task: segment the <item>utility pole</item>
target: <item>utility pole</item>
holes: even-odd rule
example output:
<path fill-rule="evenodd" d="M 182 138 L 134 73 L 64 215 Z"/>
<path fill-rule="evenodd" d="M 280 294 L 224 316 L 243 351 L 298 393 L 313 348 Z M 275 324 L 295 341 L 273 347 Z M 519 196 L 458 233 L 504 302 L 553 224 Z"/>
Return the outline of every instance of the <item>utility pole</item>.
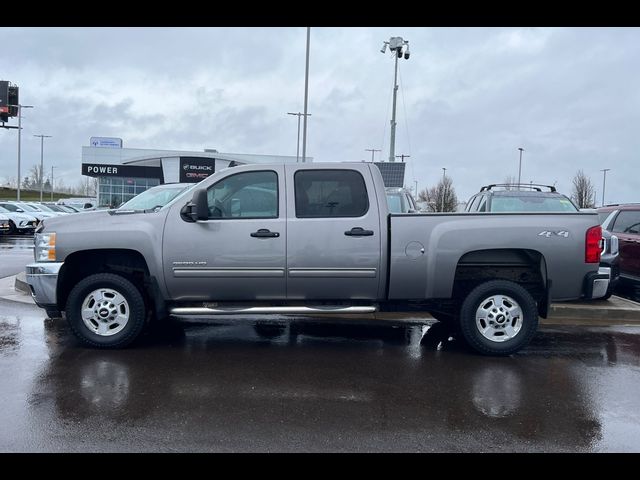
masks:
<path fill-rule="evenodd" d="M 53 202 L 54 183 L 54 168 L 56 168 L 55 166 L 51 166 L 51 201 Z"/>
<path fill-rule="evenodd" d="M 48 135 L 44 135 L 40 134 L 41 135 L 33 135 L 36 137 L 40 137 L 41 141 L 41 153 L 40 174 L 40 202 L 44 201 L 43 200 L 43 190 L 44 180 L 43 159 L 43 142 L 44 138 L 50 138 L 52 137 Z"/>
<path fill-rule="evenodd" d="M 298 126 L 297 141 L 297 145 L 296 162 L 299 162 L 300 136 L 300 117 L 303 116 L 311 116 L 311 114 L 296 112 L 298 113 L 288 112 L 286 113 L 289 115 L 294 115 L 298 117 Z"/>
<path fill-rule="evenodd" d="M 401 158 L 402 162 L 404 162 L 404 158 L 410 158 L 410 155 L 400 154 L 402 155 L 398 155 L 394 156 L 397 158 Z"/>
<path fill-rule="evenodd" d="M 396 112 L 397 94 L 398 86 L 397 82 L 398 60 L 404 53 L 404 58 L 408 59 L 410 55 L 408 41 L 403 39 L 402 37 L 391 37 L 389 41 L 385 41 L 381 50 L 381 53 L 385 54 L 387 46 L 389 46 L 389 50 L 394 53 L 395 60 L 394 75 L 393 102 L 391 125 L 391 135 L 389 161 L 394 163 L 395 159 L 395 142 L 396 120 Z"/>
<path fill-rule="evenodd" d="M 365 151 L 370 151 L 372 155 L 371 161 L 373 164 L 374 160 L 374 156 L 375 152 L 381 152 L 381 150 L 379 149 L 365 149 Z"/>
<path fill-rule="evenodd" d="M 521 174 L 522 153 L 524 150 L 523 148 L 519 147 L 518 149 L 520 152 L 519 168 L 518 181 L 518 190 L 520 190 Z"/>
<path fill-rule="evenodd" d="M 308 91 L 309 64 L 310 33 L 310 27 L 307 27 L 306 59 L 305 80 L 305 87 L 304 110 L 304 115 L 303 138 L 303 148 L 302 163 L 306 162 L 306 149 L 307 129 Z"/>
<path fill-rule="evenodd" d="M 416 201 L 418 198 L 418 184 L 417 180 L 414 180 L 415 188 Z"/>
<path fill-rule="evenodd" d="M 612 170 L 608 168 L 600 170 L 601 171 L 603 171 L 603 182 L 602 201 L 602 206 L 606 205 L 605 204 L 605 196 L 606 176 L 606 172 Z"/>

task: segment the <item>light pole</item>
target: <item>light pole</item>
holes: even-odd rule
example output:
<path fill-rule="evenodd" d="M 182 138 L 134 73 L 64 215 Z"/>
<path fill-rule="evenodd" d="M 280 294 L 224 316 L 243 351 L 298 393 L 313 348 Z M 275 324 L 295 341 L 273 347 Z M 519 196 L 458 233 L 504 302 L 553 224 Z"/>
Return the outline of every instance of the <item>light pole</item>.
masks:
<path fill-rule="evenodd" d="M 446 168 L 444 167 L 442 167 L 443 171 L 443 175 L 442 194 L 442 200 L 441 209 L 442 213 L 444 211 L 445 193 L 445 188 L 446 172 Z"/>
<path fill-rule="evenodd" d="M 518 149 L 520 152 L 519 168 L 518 183 L 518 190 L 520 190 L 521 174 L 522 153 L 524 150 L 523 148 L 519 147 Z"/>
<path fill-rule="evenodd" d="M 18 111 L 18 147 L 17 152 L 18 168 L 17 191 L 17 201 L 20 201 L 21 185 L 21 128 L 22 108 L 34 108 L 34 106 L 17 104 L 18 105 L 6 105 L 12 107 L 17 107 Z"/>
<path fill-rule="evenodd" d="M 603 182 L 602 201 L 602 206 L 605 206 L 605 195 L 606 177 L 606 172 L 610 170 L 612 170 L 608 168 L 600 170 L 603 171 Z"/>
<path fill-rule="evenodd" d="M 416 201 L 418 198 L 418 184 L 417 180 L 414 180 L 415 185 L 415 189 Z"/>
<path fill-rule="evenodd" d="M 293 115 L 298 117 L 298 126 L 297 143 L 297 147 L 296 162 L 299 162 L 300 136 L 300 117 L 303 116 L 311 116 L 311 114 L 296 112 L 298 113 L 288 112 L 286 113 L 289 115 Z"/>
<path fill-rule="evenodd" d="M 395 61 L 394 79 L 393 100 L 393 106 L 391 124 L 391 135 L 389 161 L 394 163 L 395 159 L 395 140 L 396 118 L 396 105 L 398 85 L 397 82 L 398 60 L 404 53 L 404 58 L 408 59 L 410 55 L 409 48 L 409 42 L 401 37 L 391 37 L 389 41 L 385 41 L 381 50 L 381 53 L 385 54 L 387 46 L 389 46 L 389 50 L 394 53 Z"/>
<path fill-rule="evenodd" d="M 41 141 L 41 153 L 40 174 L 40 202 L 44 201 L 43 200 L 44 171 L 43 166 L 43 144 L 44 138 L 50 138 L 53 136 L 39 134 L 41 135 L 33 135 L 36 137 L 40 137 Z"/>
<path fill-rule="evenodd" d="M 308 88 L 309 66 L 309 60 L 310 38 L 310 27 L 307 27 L 306 57 L 305 80 L 304 112 L 303 133 L 303 148 L 302 163 L 306 162 L 306 149 L 307 127 L 307 120 L 308 112 L 307 114 L 308 100 Z"/>
<path fill-rule="evenodd" d="M 54 168 L 58 168 L 54 166 L 51 166 L 51 201 L 53 202 L 54 183 Z"/>
<path fill-rule="evenodd" d="M 365 151 L 370 151 L 372 155 L 371 161 L 373 164 L 374 160 L 374 156 L 375 152 L 379 152 L 382 150 L 378 149 L 365 149 Z"/>

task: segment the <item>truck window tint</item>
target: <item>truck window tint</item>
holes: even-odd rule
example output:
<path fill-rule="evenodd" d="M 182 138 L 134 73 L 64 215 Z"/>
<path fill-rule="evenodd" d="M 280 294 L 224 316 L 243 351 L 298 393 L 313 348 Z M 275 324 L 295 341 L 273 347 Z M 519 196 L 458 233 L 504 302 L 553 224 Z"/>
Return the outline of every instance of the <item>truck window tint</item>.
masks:
<path fill-rule="evenodd" d="M 218 182 L 208 189 L 207 194 L 209 213 L 209 218 L 278 218 L 278 189 L 277 174 L 272 171 L 260 171 L 258 172 L 248 172 L 232 175 Z"/>
<path fill-rule="evenodd" d="M 640 211 L 628 211 L 622 210 L 618 215 L 613 226 L 612 231 L 619 233 L 623 233 L 640 234 Z"/>
<path fill-rule="evenodd" d="M 296 216 L 300 218 L 335 217 L 361 217 L 368 211 L 368 198 L 364 180 L 360 173 L 352 170 L 302 170 L 295 173 L 295 194 Z"/>

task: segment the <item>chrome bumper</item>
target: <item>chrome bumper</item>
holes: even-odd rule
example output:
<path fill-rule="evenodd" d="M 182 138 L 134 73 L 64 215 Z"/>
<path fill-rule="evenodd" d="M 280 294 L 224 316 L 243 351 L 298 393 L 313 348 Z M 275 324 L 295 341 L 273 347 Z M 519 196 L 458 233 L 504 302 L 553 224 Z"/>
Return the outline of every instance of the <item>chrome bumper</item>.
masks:
<path fill-rule="evenodd" d="M 598 272 L 589 274 L 587 277 L 585 298 L 590 299 L 595 299 L 600 298 L 606 295 L 611 279 L 611 267 L 599 267 Z"/>
<path fill-rule="evenodd" d="M 58 273 L 64 262 L 39 262 L 30 264 L 26 266 L 26 282 L 30 285 L 31 293 L 37 305 L 41 307 L 57 305 L 57 287 Z"/>

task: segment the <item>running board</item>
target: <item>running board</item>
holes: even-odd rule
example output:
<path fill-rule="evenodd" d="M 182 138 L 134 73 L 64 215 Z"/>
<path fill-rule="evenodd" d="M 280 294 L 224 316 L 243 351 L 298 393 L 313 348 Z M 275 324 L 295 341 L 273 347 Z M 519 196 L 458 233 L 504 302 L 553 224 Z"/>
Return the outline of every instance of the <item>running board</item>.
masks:
<path fill-rule="evenodd" d="M 170 310 L 170 315 L 221 315 L 244 314 L 315 314 L 319 313 L 324 314 L 366 314 L 378 311 L 376 306 L 351 306 L 347 307 L 337 306 L 267 306 L 265 307 L 221 307 L 217 308 L 205 307 L 177 307 Z"/>

